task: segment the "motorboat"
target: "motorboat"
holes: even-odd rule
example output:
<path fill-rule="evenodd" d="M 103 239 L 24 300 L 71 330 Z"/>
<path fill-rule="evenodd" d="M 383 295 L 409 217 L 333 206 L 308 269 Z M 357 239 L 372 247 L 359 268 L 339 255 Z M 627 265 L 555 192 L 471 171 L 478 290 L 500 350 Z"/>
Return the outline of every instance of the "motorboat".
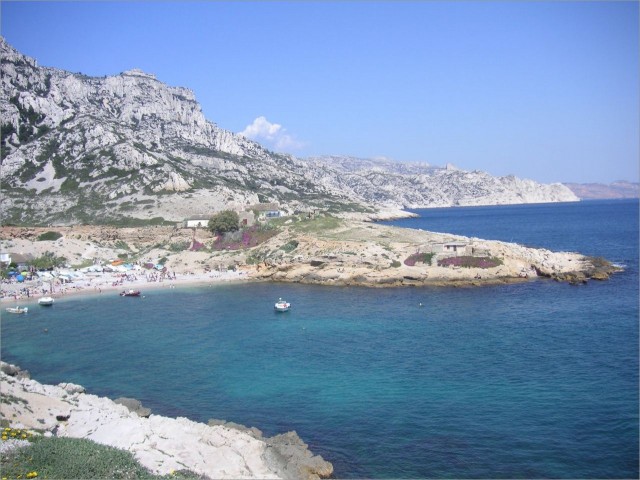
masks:
<path fill-rule="evenodd" d="M 290 310 L 291 306 L 292 305 L 281 298 L 279 298 L 279 300 L 275 303 L 274 307 L 275 311 L 280 312 L 284 312 Z"/>
<path fill-rule="evenodd" d="M 53 298 L 49 296 L 45 296 L 38 299 L 38 304 L 44 306 L 50 306 L 54 304 L 54 298 Z"/>
<path fill-rule="evenodd" d="M 120 293 L 120 296 L 127 297 L 137 297 L 141 295 L 141 292 L 138 290 L 128 289 L 130 290 L 126 290 Z"/>
<path fill-rule="evenodd" d="M 21 307 L 18 306 L 14 307 L 10 307 L 5 310 L 10 313 L 21 314 L 26 314 L 28 311 L 28 307 Z"/>

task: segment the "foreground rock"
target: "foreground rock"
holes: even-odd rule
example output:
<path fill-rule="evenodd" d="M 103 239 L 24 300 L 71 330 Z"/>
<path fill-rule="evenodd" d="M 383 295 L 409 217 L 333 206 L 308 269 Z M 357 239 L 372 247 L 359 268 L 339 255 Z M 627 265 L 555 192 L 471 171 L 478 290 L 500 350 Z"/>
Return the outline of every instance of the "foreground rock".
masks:
<path fill-rule="evenodd" d="M 99 443 L 130 451 L 142 465 L 158 475 L 186 469 L 209 478 L 222 479 L 314 479 L 331 476 L 333 465 L 311 454 L 302 440 L 293 432 L 269 439 L 225 425 L 208 425 L 183 418 L 170 418 L 154 415 L 145 418 L 125 406 L 108 399 L 84 393 L 74 388 L 72 394 L 60 386 L 44 385 L 25 377 L 6 375 L 5 371 L 15 370 L 3 363 L 0 379 L 3 399 L 0 409 L 1 419 L 13 427 L 44 430 L 50 435 L 88 439 Z M 138 411 L 142 408 L 139 402 L 124 398 L 124 403 Z"/>

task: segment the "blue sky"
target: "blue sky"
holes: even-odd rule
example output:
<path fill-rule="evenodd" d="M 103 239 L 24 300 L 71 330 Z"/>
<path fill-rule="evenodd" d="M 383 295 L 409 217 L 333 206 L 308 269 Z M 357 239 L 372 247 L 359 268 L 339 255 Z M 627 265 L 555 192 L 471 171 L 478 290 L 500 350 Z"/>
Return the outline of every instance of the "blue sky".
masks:
<path fill-rule="evenodd" d="M 0 4 L 2 34 L 11 45 L 44 65 L 95 76 L 112 75 L 138 67 L 170 85 L 192 88 L 207 118 L 222 128 L 250 136 L 269 148 L 301 156 L 332 154 L 456 165 L 467 170 L 483 170 L 495 175 L 513 175 L 545 182 L 585 182 L 638 181 L 640 129 L 638 2 L 577 2 L 347 1 L 255 2 L 244 1 L 156 2 L 24 2 L 3 0 Z"/>

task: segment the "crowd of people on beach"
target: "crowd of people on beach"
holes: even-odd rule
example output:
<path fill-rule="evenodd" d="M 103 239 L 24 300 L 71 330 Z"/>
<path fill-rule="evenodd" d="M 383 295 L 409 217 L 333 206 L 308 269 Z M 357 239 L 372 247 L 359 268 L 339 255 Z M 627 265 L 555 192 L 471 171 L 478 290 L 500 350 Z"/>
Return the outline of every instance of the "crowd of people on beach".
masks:
<path fill-rule="evenodd" d="M 145 282 L 173 286 L 175 281 L 179 281 L 177 272 L 165 269 L 158 271 L 151 271 L 144 273 L 144 276 L 134 273 L 118 273 L 112 272 L 94 273 L 66 281 L 59 278 L 52 280 L 43 280 L 37 276 L 19 283 L 14 279 L 3 279 L 0 285 L 0 301 L 12 301 L 27 300 L 44 296 L 57 296 L 66 295 L 71 293 L 88 292 L 102 293 L 104 289 L 121 288 L 126 285 L 130 286 L 139 285 Z M 186 281 L 229 280 L 245 277 L 247 272 L 235 269 L 223 271 L 209 270 L 201 274 L 189 272 L 180 275 L 180 280 Z"/>

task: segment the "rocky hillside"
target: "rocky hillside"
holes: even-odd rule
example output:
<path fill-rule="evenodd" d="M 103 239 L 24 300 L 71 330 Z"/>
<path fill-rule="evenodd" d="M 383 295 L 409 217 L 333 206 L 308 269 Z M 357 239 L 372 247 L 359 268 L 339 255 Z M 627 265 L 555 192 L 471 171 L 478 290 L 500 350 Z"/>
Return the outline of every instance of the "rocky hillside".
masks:
<path fill-rule="evenodd" d="M 303 159 L 272 152 L 240 135 L 224 130 L 205 118 L 191 90 L 165 85 L 149 73 L 134 69 L 114 76 L 92 77 L 48 67 L 40 67 L 34 59 L 22 55 L 0 38 L 1 71 L 0 112 L 2 119 L 1 154 L 2 222 L 20 224 L 131 223 L 131 218 L 154 222 L 181 220 L 190 215 L 261 202 L 278 202 L 285 211 L 319 208 L 332 211 L 373 211 L 380 208 L 394 208 L 540 202 L 573 201 L 578 199 L 563 185 L 545 185 L 513 177 L 495 178 L 486 173 L 434 167 L 424 164 L 405 164 L 338 157 Z"/>
<path fill-rule="evenodd" d="M 640 198 L 640 185 L 636 182 L 617 181 L 609 184 L 593 183 L 580 184 L 574 183 L 566 183 L 565 185 L 581 199 L 609 199 L 632 198 Z"/>
<path fill-rule="evenodd" d="M 419 208 L 461 206 L 559 202 L 578 201 L 577 197 L 562 184 L 541 184 L 531 180 L 521 179 L 514 176 L 494 177 L 485 172 L 461 170 L 451 165 L 443 167 L 434 167 L 424 163 L 403 163 L 381 160 L 359 159 L 351 157 L 328 156 L 309 159 L 310 163 L 320 168 L 331 166 L 350 190 L 356 192 L 358 197 L 371 204 L 405 208 Z"/>

